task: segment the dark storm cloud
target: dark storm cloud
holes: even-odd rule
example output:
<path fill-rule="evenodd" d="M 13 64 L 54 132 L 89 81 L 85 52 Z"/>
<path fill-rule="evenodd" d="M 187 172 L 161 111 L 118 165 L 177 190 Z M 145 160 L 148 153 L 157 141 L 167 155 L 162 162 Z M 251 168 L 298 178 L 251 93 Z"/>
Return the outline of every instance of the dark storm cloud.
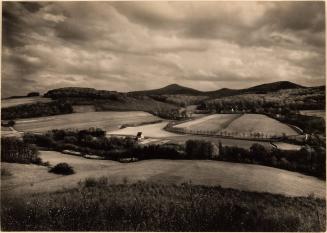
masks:
<path fill-rule="evenodd" d="M 56 28 L 57 36 L 61 38 L 62 39 L 69 41 L 85 41 L 86 43 L 86 40 L 91 39 L 92 36 L 87 29 L 88 28 L 80 27 L 80 25 L 73 22 L 63 22 L 61 23 L 56 25 Z"/>
<path fill-rule="evenodd" d="M 206 3 L 218 12 L 214 17 L 199 14 L 196 4 L 192 3 L 188 9 L 188 14 L 183 15 L 183 11 L 181 11 L 178 18 L 178 12 L 174 15 L 170 8 L 165 8 L 167 13 L 143 10 L 157 7 L 155 3 L 144 3 L 145 7 L 141 7 L 136 3 L 122 3 L 118 2 L 113 5 L 119 12 L 127 17 L 132 22 L 143 25 L 153 30 L 168 30 L 176 32 L 177 35 L 188 38 L 211 39 L 211 40 L 222 39 L 244 46 L 259 46 L 268 47 L 277 46 L 300 47 L 304 44 L 315 47 L 319 49 L 324 49 L 324 37 L 319 33 L 324 32 L 325 24 L 324 2 L 260 2 L 255 6 L 249 7 L 246 10 L 241 7 L 235 7 L 237 11 L 226 11 L 225 10 L 226 3 L 222 2 Z M 281 33 L 288 33 L 295 37 L 299 37 L 303 40 L 296 43 L 288 38 L 284 38 L 274 35 L 269 35 L 274 32 Z M 246 22 L 248 15 L 254 14 L 259 7 L 265 8 L 262 16 L 255 18 L 249 23 Z M 169 6 L 173 7 L 176 3 L 172 2 Z M 238 15 L 238 11 L 244 14 Z"/>
<path fill-rule="evenodd" d="M 313 32 L 319 32 L 324 31 L 325 27 L 324 21 L 325 17 L 325 6 L 323 1 L 311 2 L 286 2 L 276 3 L 272 9 L 268 10 L 265 16 L 262 20 L 263 24 L 271 23 L 282 29 L 298 31 L 307 30 Z"/>
<path fill-rule="evenodd" d="M 252 84 L 283 80 L 288 80 L 304 85 L 324 84 L 325 66 L 325 15 L 323 2 L 3 2 L 2 96 L 19 95 L 35 89 L 42 92 L 52 88 L 68 86 L 82 86 L 123 91 L 128 91 L 159 87 L 172 83 L 177 83 L 204 90 L 211 90 L 223 87 L 243 88 Z"/>
<path fill-rule="evenodd" d="M 21 2 L 22 6 L 26 9 L 32 13 L 37 12 L 42 6 L 42 5 L 36 2 Z"/>
<path fill-rule="evenodd" d="M 15 47 L 17 43 L 19 45 L 23 45 L 24 43 L 18 38 L 18 34 L 24 29 L 24 23 L 22 20 L 13 9 L 8 7 L 11 7 L 9 6 L 16 3 L 8 3 L 4 2 L 3 4 L 2 19 L 2 32 L 3 44 L 7 46 L 14 47 Z"/>

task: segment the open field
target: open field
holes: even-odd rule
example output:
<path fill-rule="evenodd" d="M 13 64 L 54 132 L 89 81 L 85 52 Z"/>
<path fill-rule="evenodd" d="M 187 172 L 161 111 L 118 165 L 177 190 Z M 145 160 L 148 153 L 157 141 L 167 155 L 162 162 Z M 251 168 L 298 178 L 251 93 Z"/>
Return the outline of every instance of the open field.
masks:
<path fill-rule="evenodd" d="M 187 130 L 198 131 L 200 130 L 203 131 L 212 131 L 216 132 L 224 129 L 233 121 L 239 117 L 240 117 L 240 114 L 215 114 L 211 115 L 194 120 L 179 124 L 174 127 L 183 128 Z"/>
<path fill-rule="evenodd" d="M 233 132 L 240 134 L 244 134 L 249 135 L 255 133 L 262 133 L 265 135 L 271 136 L 275 135 L 280 136 L 284 134 L 287 135 L 297 135 L 298 133 L 293 129 L 287 125 L 280 122 L 276 120 L 260 114 L 245 114 L 241 116 L 241 117 L 230 123 L 226 129 L 226 131 Z"/>
<path fill-rule="evenodd" d="M 326 118 L 326 114 L 325 110 L 301 110 L 300 113 L 301 115 L 314 116 L 320 117 L 325 119 Z"/>
<path fill-rule="evenodd" d="M 221 135 L 238 137 L 251 138 L 260 136 L 262 138 L 270 137 L 274 136 L 291 135 L 299 135 L 296 131 L 287 125 L 280 122 L 276 120 L 261 114 L 242 114 L 244 115 L 236 114 L 215 114 L 207 116 L 179 124 L 172 126 L 177 129 L 181 129 L 185 130 L 185 133 L 195 133 L 200 132 L 216 134 Z"/>
<path fill-rule="evenodd" d="M 30 104 L 34 103 L 39 102 L 45 103 L 53 101 L 49 98 L 39 97 L 27 97 L 25 98 L 20 98 L 6 99 L 2 99 L 1 102 L 1 108 L 3 108 L 15 106 L 23 104 Z"/>
<path fill-rule="evenodd" d="M 106 160 L 91 160 L 80 157 L 69 155 L 51 151 L 41 151 L 40 156 L 44 161 L 49 161 L 52 166 L 60 162 L 66 162 L 73 166 L 76 174 L 68 176 L 49 174 L 44 166 L 2 163 L 2 167 L 14 175 L 1 181 L 2 196 L 11 195 L 22 195 L 25 193 L 32 193 L 51 192 L 59 190 L 63 188 L 71 188 L 76 185 L 79 181 L 89 177 L 99 177 L 104 176 L 108 177 L 110 183 L 122 183 L 125 179 L 129 182 L 144 181 L 165 184 L 178 184 L 191 181 L 194 184 L 213 186 L 219 185 L 226 188 L 233 188 L 243 190 L 274 193 L 292 196 L 306 196 L 313 194 L 318 197 L 325 198 L 325 182 L 314 177 L 303 175 L 299 173 L 264 166 L 216 161 L 198 160 L 149 160 L 132 163 L 122 163 Z"/>
<path fill-rule="evenodd" d="M 283 150 L 294 150 L 296 151 L 301 149 L 302 147 L 298 145 L 291 144 L 282 142 L 275 142 L 273 143 L 278 149 Z"/>
<path fill-rule="evenodd" d="M 135 135 L 139 132 L 143 132 L 143 135 L 146 137 L 159 138 L 176 136 L 180 136 L 180 135 L 168 132 L 163 129 L 167 124 L 167 122 L 163 122 L 159 123 L 146 125 L 144 125 L 133 127 L 128 127 L 121 129 L 107 132 L 108 135 L 130 135 L 137 136 Z"/>
<path fill-rule="evenodd" d="M 74 128 L 79 129 L 86 129 L 92 127 L 96 127 L 101 128 L 104 130 L 112 130 L 119 129 L 122 124 L 140 123 L 152 121 L 161 119 L 153 115 L 145 112 L 136 111 L 124 112 L 115 112 L 109 111 L 107 112 L 93 112 L 77 113 L 45 117 L 33 118 L 17 120 L 15 125 L 15 129 L 19 131 L 28 132 L 45 132 L 49 130 L 56 129 Z"/>

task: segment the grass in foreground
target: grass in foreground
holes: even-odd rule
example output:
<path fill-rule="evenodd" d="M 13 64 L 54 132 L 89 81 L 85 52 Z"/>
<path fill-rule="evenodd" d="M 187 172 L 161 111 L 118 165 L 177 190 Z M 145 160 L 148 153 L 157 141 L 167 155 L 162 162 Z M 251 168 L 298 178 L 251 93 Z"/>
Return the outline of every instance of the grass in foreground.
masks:
<path fill-rule="evenodd" d="M 217 187 L 194 186 L 189 184 L 179 186 L 175 185 L 164 185 L 145 183 L 110 185 L 105 177 L 95 181 L 90 179 L 80 184 L 78 188 L 54 193 L 39 194 L 18 199 L 2 197 L 1 216 L 2 230 L 7 231 L 325 231 L 325 201 L 309 197 L 294 198 L 277 195 L 239 191 Z"/>

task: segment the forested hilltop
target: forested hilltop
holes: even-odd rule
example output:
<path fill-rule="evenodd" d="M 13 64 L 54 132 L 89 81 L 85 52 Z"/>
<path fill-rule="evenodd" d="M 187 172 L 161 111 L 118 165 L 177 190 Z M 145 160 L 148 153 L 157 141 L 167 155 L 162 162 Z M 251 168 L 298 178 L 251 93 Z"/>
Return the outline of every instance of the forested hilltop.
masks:
<path fill-rule="evenodd" d="M 224 88 L 216 91 L 212 91 L 204 92 L 174 84 L 158 89 L 153 90 L 124 93 L 113 91 L 101 90 L 97 90 L 93 88 L 69 87 L 50 90 L 42 96 L 53 100 L 52 102 L 44 103 L 37 102 L 2 108 L 2 119 L 6 120 L 13 119 L 73 113 L 72 105 L 93 105 L 96 111 L 131 111 L 135 110 L 148 112 L 161 117 L 171 119 L 179 119 L 184 117 L 180 115 L 179 109 L 191 105 L 198 105 L 197 109 L 201 111 L 222 113 L 235 112 L 245 112 L 273 114 L 282 114 L 295 113 L 300 110 L 319 109 L 325 109 L 325 86 L 315 87 L 305 87 L 289 82 L 285 81 L 265 84 L 243 89 L 236 90 Z"/>

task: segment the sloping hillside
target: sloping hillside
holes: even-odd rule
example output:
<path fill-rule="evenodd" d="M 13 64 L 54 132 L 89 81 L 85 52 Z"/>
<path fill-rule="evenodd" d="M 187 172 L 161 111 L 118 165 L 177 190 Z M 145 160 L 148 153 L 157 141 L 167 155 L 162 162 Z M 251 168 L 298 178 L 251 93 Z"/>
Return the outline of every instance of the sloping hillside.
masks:
<path fill-rule="evenodd" d="M 211 109 L 223 109 L 235 107 L 239 109 L 244 109 L 254 107 L 275 107 L 273 108 L 279 107 L 283 108 L 287 107 L 291 109 L 295 107 L 299 109 L 323 109 L 325 105 L 325 87 L 309 87 L 305 88 L 282 89 L 274 92 L 262 93 L 244 93 L 236 94 L 232 96 L 227 96 L 214 98 L 204 101 L 204 104 Z M 261 88 L 251 88 L 250 89 L 258 90 Z M 265 85 L 261 90 L 266 89 Z"/>
<path fill-rule="evenodd" d="M 130 96 L 125 93 L 114 92 L 110 91 L 98 90 L 90 88 L 83 88 L 70 87 L 66 88 L 61 88 L 48 91 L 44 96 L 55 101 L 45 103 L 23 104 L 18 106 L 14 106 L 6 108 L 2 108 L 2 119 L 7 120 L 12 119 L 37 117 L 73 113 L 73 105 L 83 105 L 94 106 L 96 111 L 145 111 L 159 116 L 166 117 L 172 112 L 176 112 L 179 107 L 175 105 L 155 100 L 146 96 Z"/>
<path fill-rule="evenodd" d="M 242 89 L 233 89 L 223 88 L 216 91 L 206 92 L 206 95 L 217 98 L 245 94 L 262 94 L 280 91 L 280 90 L 293 89 L 306 88 L 306 87 L 287 81 L 278 81 L 280 82 L 276 82 L 259 85 L 248 88 Z"/>

